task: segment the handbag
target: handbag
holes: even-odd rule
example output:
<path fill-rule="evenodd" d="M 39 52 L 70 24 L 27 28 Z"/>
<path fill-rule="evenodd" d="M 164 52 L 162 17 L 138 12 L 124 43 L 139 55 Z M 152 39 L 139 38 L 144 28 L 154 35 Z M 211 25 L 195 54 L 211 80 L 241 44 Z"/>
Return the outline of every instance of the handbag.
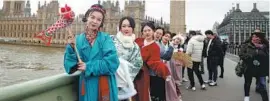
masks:
<path fill-rule="evenodd" d="M 246 66 L 243 60 L 241 59 L 240 59 L 235 68 L 235 72 L 237 76 L 242 77 L 242 76 L 245 72 L 247 67 Z"/>

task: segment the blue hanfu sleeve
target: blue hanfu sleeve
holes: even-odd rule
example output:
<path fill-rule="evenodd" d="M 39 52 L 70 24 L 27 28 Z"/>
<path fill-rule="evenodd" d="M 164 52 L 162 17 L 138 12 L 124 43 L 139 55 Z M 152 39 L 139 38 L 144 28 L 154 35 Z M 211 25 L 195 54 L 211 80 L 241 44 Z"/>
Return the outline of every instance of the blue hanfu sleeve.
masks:
<path fill-rule="evenodd" d="M 118 58 L 116 49 L 114 44 L 112 40 L 109 36 L 106 36 L 105 38 L 105 42 L 104 40 L 101 45 L 102 49 L 99 51 L 102 51 L 103 57 L 102 55 L 102 59 L 89 61 L 86 64 L 87 67 L 85 71 L 85 76 L 93 76 L 110 75 L 114 75 L 119 65 L 119 60 Z"/>
<path fill-rule="evenodd" d="M 71 74 L 75 72 L 76 70 L 77 72 L 77 65 L 78 61 L 77 56 L 74 49 L 72 48 L 70 44 L 69 43 L 66 47 L 66 49 L 64 55 L 64 65 L 65 71 L 69 74 Z"/>

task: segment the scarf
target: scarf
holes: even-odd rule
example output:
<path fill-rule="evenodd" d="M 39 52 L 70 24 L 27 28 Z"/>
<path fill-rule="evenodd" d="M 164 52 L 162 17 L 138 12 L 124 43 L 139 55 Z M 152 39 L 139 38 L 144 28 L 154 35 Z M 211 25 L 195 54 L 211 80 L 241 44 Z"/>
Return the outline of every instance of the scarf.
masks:
<path fill-rule="evenodd" d="M 133 34 L 130 36 L 123 35 L 123 33 L 122 32 L 118 32 L 116 36 L 116 37 L 122 44 L 125 48 L 133 48 L 134 46 L 135 34 Z"/>
<path fill-rule="evenodd" d="M 98 97 L 98 101 L 110 101 L 110 92 L 109 83 L 108 76 L 100 76 L 99 79 Z M 93 44 L 97 35 L 97 32 L 92 35 L 86 35 L 86 39 L 87 39 L 90 45 L 94 45 Z M 86 92 L 85 89 L 85 79 L 83 79 L 81 83 L 81 95 L 84 96 Z"/>

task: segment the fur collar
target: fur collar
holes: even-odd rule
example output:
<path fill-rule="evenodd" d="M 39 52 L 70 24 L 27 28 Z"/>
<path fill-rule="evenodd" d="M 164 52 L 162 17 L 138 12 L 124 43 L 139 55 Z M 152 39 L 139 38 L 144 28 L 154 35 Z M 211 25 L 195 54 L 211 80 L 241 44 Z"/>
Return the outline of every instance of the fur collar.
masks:
<path fill-rule="evenodd" d="M 123 33 L 119 31 L 116 36 L 117 39 L 122 43 L 123 47 L 128 48 L 133 48 L 134 46 L 135 34 L 130 35 L 132 36 L 127 36 L 123 35 Z"/>

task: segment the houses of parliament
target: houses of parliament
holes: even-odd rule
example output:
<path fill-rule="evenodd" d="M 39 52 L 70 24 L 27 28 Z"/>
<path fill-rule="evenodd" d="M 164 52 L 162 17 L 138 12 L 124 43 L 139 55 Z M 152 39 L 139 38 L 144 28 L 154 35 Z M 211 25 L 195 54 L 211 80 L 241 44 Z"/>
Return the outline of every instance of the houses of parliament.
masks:
<path fill-rule="evenodd" d="M 9 38 L 17 41 L 31 43 L 43 43 L 39 39 L 35 38 L 34 39 L 34 35 L 39 32 L 46 29 L 58 20 L 59 16 L 57 15 L 59 11 L 59 3 L 57 0 L 53 0 L 47 4 L 46 0 L 42 6 L 39 1 L 38 5 L 38 9 L 36 13 L 31 14 L 30 0 L 24 1 L 3 0 L 3 7 L 0 11 L 0 38 Z M 151 17 L 145 15 L 145 1 L 125 1 L 125 5 L 124 10 L 120 10 L 119 2 L 118 0 L 114 2 L 110 1 L 99 1 L 97 2 L 102 5 L 106 10 L 105 21 L 102 30 L 111 34 L 116 34 L 119 21 L 124 16 L 130 16 L 134 18 L 136 25 L 135 29 L 135 33 L 137 37 L 141 37 L 140 28 L 141 30 L 141 24 L 146 21 L 150 21 L 154 22 L 156 26 L 161 26 L 168 30 L 169 30 L 171 26 L 170 27 L 168 23 L 164 22 L 162 18 L 158 20 Z M 67 35 L 67 31 L 64 29 L 60 29 L 53 34 L 52 44 L 60 44 L 64 45 L 66 43 Z M 82 18 L 85 14 L 76 14 L 76 18 L 71 26 L 73 33 L 79 33 L 83 32 L 85 28 L 84 26 L 85 22 L 82 22 Z M 181 28 L 184 29 L 186 28 Z"/>

